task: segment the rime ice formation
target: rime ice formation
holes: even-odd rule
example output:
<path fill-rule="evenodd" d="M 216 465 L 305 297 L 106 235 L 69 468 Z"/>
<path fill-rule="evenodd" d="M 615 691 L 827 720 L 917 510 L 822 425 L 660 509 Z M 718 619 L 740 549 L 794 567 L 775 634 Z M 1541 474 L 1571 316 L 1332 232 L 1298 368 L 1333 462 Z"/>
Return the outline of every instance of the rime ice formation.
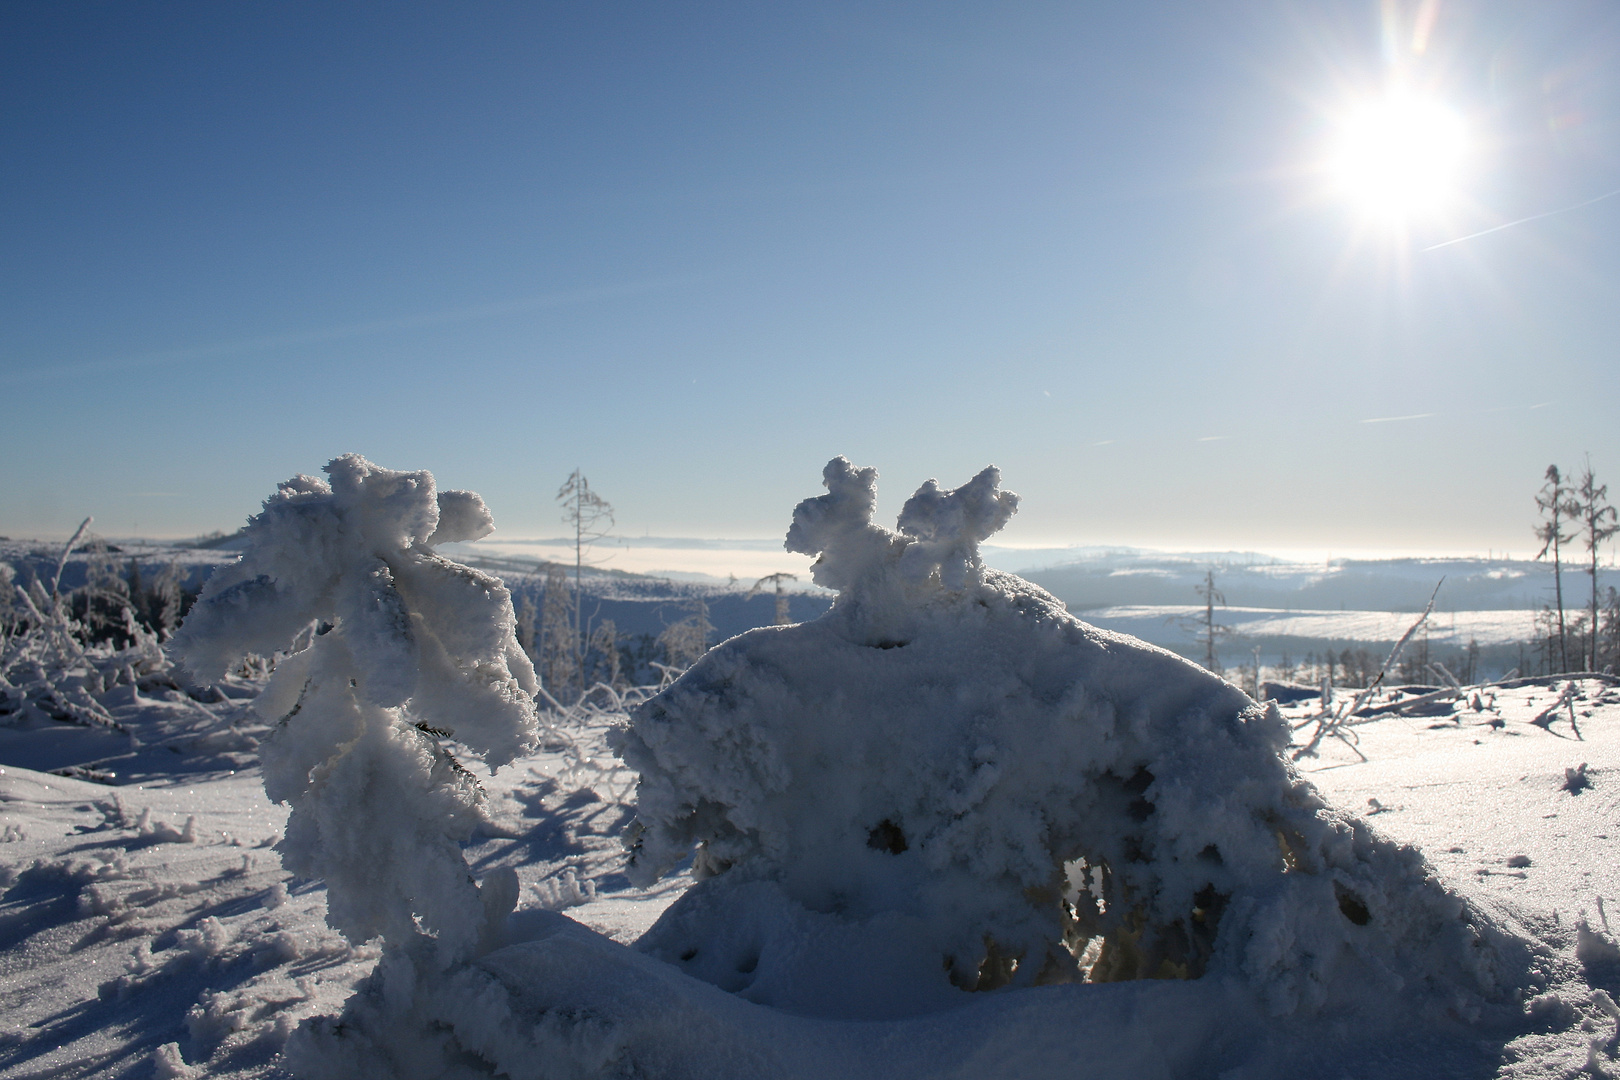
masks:
<path fill-rule="evenodd" d="M 430 472 L 392 472 L 351 453 L 325 466 L 331 482 L 301 475 L 281 485 L 247 527 L 248 548 L 241 561 L 214 574 L 177 636 L 176 647 L 199 678 L 217 678 L 244 654 L 288 651 L 255 708 L 278 728 L 262 747 L 265 788 L 271 799 L 293 805 L 281 853 L 289 871 L 328 882 L 328 921 L 356 943 L 379 934 L 396 946 L 417 937 L 417 921 L 436 937 L 442 963 L 473 952 L 489 919 L 502 919 L 515 901 L 515 880 L 476 886 L 458 847 L 477 820 L 478 785 L 440 745 L 438 735 L 452 735 L 496 767 L 535 747 L 535 670 L 517 643 L 510 594 L 498 580 L 433 553 L 433 544 L 485 536 L 494 526 L 481 499 L 466 491 L 437 492 Z"/>
<path fill-rule="evenodd" d="M 1068 1075 L 1081 1057 L 1099 1076 L 1215 1074 L 1227 1062 L 1260 1061 L 1278 1023 L 1378 1040 L 1420 1024 L 1460 1026 L 1535 982 L 1527 948 L 1435 882 L 1418 852 L 1383 840 L 1357 818 L 1330 808 L 1280 754 L 1288 734 L 1278 714 L 1176 655 L 1084 625 L 1038 587 L 983 567 L 977 547 L 1017 509 L 993 468 L 949 492 L 930 480 L 903 508 L 897 532 L 873 524 L 876 473 L 836 458 L 824 472 L 827 493 L 797 507 L 787 545 L 816 555 L 815 580 L 839 591 L 830 612 L 809 624 L 754 629 L 717 647 L 634 715 L 616 747 L 641 776 L 627 871 L 650 884 L 690 859 L 697 880 L 631 949 L 550 910 L 511 911 L 514 881 L 458 886 L 451 840 L 471 802 L 404 718 L 428 683 L 479 687 L 496 702 L 519 701 L 527 665 L 506 660 L 511 611 L 494 585 L 469 609 L 407 584 L 430 564 L 449 597 L 460 579 L 419 548 L 434 533 L 426 475 L 382 473 L 353 458 L 334 462 L 332 491 L 299 480 L 254 521 L 265 540 L 207 600 L 193 633 L 225 636 L 229 645 L 192 648 L 217 659 L 276 640 L 319 612 L 337 619 L 279 695 L 289 715 L 266 776 L 297 807 L 287 855 L 331 880 L 335 918 L 388 935 L 382 959 L 339 1016 L 306 1023 L 288 1044 L 289 1067 L 309 1078 L 570 1077 L 952 1077 Z M 522 724 L 464 724 L 486 747 L 522 742 Z M 426 641 L 447 641 L 451 613 L 467 620 L 447 668 Z M 247 629 L 251 603 L 275 614 L 286 595 L 276 634 Z M 399 913 L 415 912 L 440 941 L 409 933 Z M 367 834 L 388 836 L 387 863 L 367 855 Z M 1295 1076 L 1283 1059 L 1244 1075 Z"/>
<path fill-rule="evenodd" d="M 1289 736 L 1279 717 L 1220 679 L 1169 652 L 1086 626 L 1035 585 L 983 567 L 976 550 L 1017 508 L 993 467 L 951 492 L 929 480 L 903 507 L 897 532 L 873 524 L 876 473 L 837 458 L 825 468 L 826 494 L 799 504 L 786 545 L 817 557 L 813 576 L 840 593 L 829 614 L 809 624 L 753 630 L 717 647 L 666 692 L 643 706 L 621 741 L 622 755 L 641 775 L 629 868 L 633 880 L 650 884 L 690 855 L 699 881 L 640 942 L 644 950 L 745 999 L 823 1016 L 870 1017 L 928 1010 L 958 999 L 963 988 L 1231 974 L 1258 987 L 1272 1013 L 1315 1012 L 1378 989 L 1405 1005 L 1468 1013 L 1513 982 L 1495 930 L 1431 880 L 1420 855 L 1382 840 L 1357 818 L 1329 808 L 1280 756 Z"/>

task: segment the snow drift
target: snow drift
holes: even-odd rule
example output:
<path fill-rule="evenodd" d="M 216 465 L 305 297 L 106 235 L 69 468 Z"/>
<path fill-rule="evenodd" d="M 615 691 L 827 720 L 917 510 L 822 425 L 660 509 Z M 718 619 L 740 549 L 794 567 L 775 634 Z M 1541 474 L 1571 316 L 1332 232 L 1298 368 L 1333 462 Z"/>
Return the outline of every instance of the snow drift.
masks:
<path fill-rule="evenodd" d="M 872 522 L 877 473 L 835 458 L 823 473 L 828 492 L 797 507 L 787 546 L 817 556 L 816 581 L 839 592 L 831 611 L 811 623 L 753 630 L 722 644 L 637 712 L 616 747 L 641 777 L 627 867 L 645 885 L 689 862 L 698 880 L 631 950 L 551 911 L 511 911 L 510 888 L 473 886 L 455 849 L 475 799 L 415 715 L 502 762 L 526 745 L 533 672 L 511 644 L 511 607 L 501 587 L 426 550 L 446 526 L 432 511 L 457 506 L 462 536 L 488 520 L 475 496 L 436 497 L 429 474 L 389 473 L 351 455 L 331 463 L 332 486 L 300 477 L 267 502 L 245 562 L 211 586 L 185 630 L 193 663 L 217 666 L 242 650 L 282 647 L 313 618 L 334 626 L 283 664 L 267 697 L 288 713 L 266 756 L 266 789 L 295 805 L 284 856 L 302 872 L 328 876 L 334 923 L 352 936 L 383 933 L 386 953 L 341 1017 L 305 1025 L 289 1046 L 289 1063 L 308 1077 L 1021 1075 L 1067 1066 L 1083 1044 L 1105 1075 L 1179 1074 L 1252 1059 L 1266 1024 L 1350 1016 L 1369 1038 L 1418 1018 L 1452 1025 L 1514 1003 L 1533 979 L 1529 949 L 1437 883 L 1418 852 L 1384 841 L 1356 817 L 1330 808 L 1280 754 L 1288 735 L 1278 713 L 1171 653 L 1084 625 L 1038 587 L 983 567 L 977 547 L 1017 510 L 992 468 L 951 492 L 929 480 L 905 505 L 894 532 Z M 920 1037 L 944 1048 L 934 1057 L 909 1048 Z"/>

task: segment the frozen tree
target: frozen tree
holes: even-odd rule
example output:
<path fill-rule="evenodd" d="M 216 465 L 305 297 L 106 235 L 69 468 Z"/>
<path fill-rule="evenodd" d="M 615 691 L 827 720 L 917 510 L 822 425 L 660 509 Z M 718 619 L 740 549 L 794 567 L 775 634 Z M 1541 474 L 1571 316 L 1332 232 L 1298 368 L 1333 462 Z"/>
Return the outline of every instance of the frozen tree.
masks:
<path fill-rule="evenodd" d="M 1216 604 L 1226 605 L 1224 594 L 1217 589 L 1214 580 L 1213 570 L 1207 570 L 1204 582 L 1197 586 L 1196 591 L 1204 601 L 1205 611 L 1200 633 L 1205 649 L 1204 667 L 1208 670 L 1219 673 L 1221 669 L 1216 653 L 1217 641 L 1228 629 L 1215 623 L 1214 610 Z"/>
<path fill-rule="evenodd" d="M 515 608 L 517 621 L 516 628 L 517 640 L 532 662 L 538 661 L 540 653 L 538 610 L 531 596 L 524 592 L 519 598 Z"/>
<path fill-rule="evenodd" d="M 746 595 L 745 599 L 751 599 L 758 594 L 768 585 L 773 586 L 775 599 L 774 625 L 789 625 L 791 621 L 788 598 L 785 592 L 783 584 L 785 580 L 797 580 L 797 575 L 789 572 L 778 572 L 758 579 Z"/>
<path fill-rule="evenodd" d="M 1581 530 L 1581 537 L 1589 554 L 1590 602 L 1587 636 L 1590 644 L 1588 671 L 1598 671 L 1599 614 L 1598 557 L 1601 545 L 1613 537 L 1620 528 L 1615 509 L 1607 500 L 1607 485 L 1596 484 L 1589 457 L 1574 490 L 1574 499 Z"/>
<path fill-rule="evenodd" d="M 592 675 L 596 682 L 616 689 L 623 685 L 618 629 L 614 620 L 604 619 L 596 624 L 589 637 L 589 654 L 593 659 L 594 669 Z"/>
<path fill-rule="evenodd" d="M 1620 592 L 1611 585 L 1606 591 L 1603 604 L 1599 634 L 1602 647 L 1600 662 L 1606 657 L 1608 661 L 1603 667 L 1610 668 L 1616 661 L 1620 661 Z"/>
<path fill-rule="evenodd" d="M 1217 604 L 1224 606 L 1226 602 L 1224 595 L 1216 586 L 1213 569 L 1207 569 L 1205 579 L 1195 586 L 1195 591 L 1203 602 L 1204 611 L 1201 615 L 1182 617 L 1175 620 L 1186 630 L 1193 633 L 1196 641 L 1203 645 L 1204 653 L 1203 665 L 1205 669 L 1219 674 L 1222 670 L 1217 650 L 1218 643 L 1232 633 L 1231 628 L 1215 621 L 1215 608 Z M 1259 660 L 1255 660 L 1255 687 L 1259 686 Z M 1286 675 L 1278 674 L 1279 678 L 1287 679 Z"/>
<path fill-rule="evenodd" d="M 694 596 L 686 605 L 689 612 L 687 616 L 666 627 L 658 637 L 657 644 L 664 649 L 667 664 L 672 668 L 685 670 L 700 658 L 708 651 L 709 635 L 715 630 L 708 617 L 708 605 L 702 596 Z"/>
<path fill-rule="evenodd" d="M 1441 888 L 1416 852 L 1381 839 L 1360 819 L 1331 809 L 1281 756 L 1290 736 L 1279 715 L 1198 666 L 1161 649 L 1084 625 L 1038 587 L 983 566 L 978 548 L 1018 507 L 992 467 L 952 491 L 929 481 L 906 503 L 894 531 L 873 523 L 877 473 L 836 458 L 823 472 L 827 492 L 797 507 L 786 546 L 815 557 L 813 580 L 839 593 L 827 615 L 808 623 L 751 630 L 717 647 L 634 715 L 619 750 L 640 776 L 628 871 L 635 883 L 650 884 L 688 859 L 698 880 L 641 940 L 642 950 L 759 1004 L 825 1015 L 874 1018 L 949 1006 L 962 991 L 1083 979 L 1192 978 L 1213 971 L 1251 984 L 1274 1014 L 1330 1009 L 1377 986 L 1403 1009 L 1467 1010 L 1518 978 L 1503 936 L 1481 915 Z"/>
<path fill-rule="evenodd" d="M 544 683 L 552 694 L 567 697 L 579 687 L 580 679 L 571 601 L 564 567 L 552 563 L 547 569 L 542 603 L 539 654 L 538 659 Z"/>
<path fill-rule="evenodd" d="M 255 707 L 276 728 L 261 748 L 266 793 L 293 806 L 279 851 L 290 872 L 327 881 L 329 922 L 356 943 L 379 935 L 396 947 L 420 940 L 419 927 L 437 939 L 431 946 L 441 965 L 470 954 L 516 901 L 516 880 L 507 872 L 475 885 L 459 847 L 479 818 L 481 787 L 442 744 L 450 735 L 496 768 L 533 749 L 537 741 L 534 668 L 517 642 L 511 596 L 499 580 L 436 554 L 435 544 L 478 539 L 494 527 L 481 499 L 467 491 L 437 491 L 430 472 L 392 472 L 351 453 L 326 465 L 329 481 L 302 475 L 283 483 L 243 531 L 248 544 L 240 562 L 215 572 L 176 636 L 176 648 L 199 678 L 216 680 L 244 653 L 271 654 L 305 640 L 309 646 L 282 658 Z"/>
<path fill-rule="evenodd" d="M 584 668 L 585 630 L 582 619 L 582 570 L 590 547 L 610 534 L 614 521 L 612 505 L 591 490 L 588 480 L 580 469 L 576 468 L 559 490 L 556 499 L 562 505 L 564 522 L 571 525 L 576 556 L 572 599 L 574 668 L 582 680 Z"/>
<path fill-rule="evenodd" d="M 1548 466 L 1543 487 L 1536 497 L 1536 504 L 1542 513 L 1543 521 L 1535 529 L 1536 537 L 1544 542 L 1536 558 L 1541 559 L 1551 553 L 1554 564 L 1558 652 L 1558 670 L 1568 671 L 1567 648 L 1567 632 L 1561 584 L 1561 548 L 1575 537 L 1565 530 L 1567 521 L 1580 515 L 1580 505 L 1573 497 L 1571 489 L 1564 481 L 1556 464 Z"/>

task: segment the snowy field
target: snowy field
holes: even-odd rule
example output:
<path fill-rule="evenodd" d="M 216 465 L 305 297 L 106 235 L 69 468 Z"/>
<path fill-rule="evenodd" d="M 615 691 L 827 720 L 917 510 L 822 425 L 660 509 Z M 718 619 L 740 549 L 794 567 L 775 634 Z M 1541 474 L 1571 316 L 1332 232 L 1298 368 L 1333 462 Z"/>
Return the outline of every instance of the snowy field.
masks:
<path fill-rule="evenodd" d="M 0 854 L 3 1014 L 0 1077 L 284 1077 L 276 1058 L 300 1019 L 336 1012 L 378 957 L 376 946 L 352 947 L 324 924 L 324 889 L 283 872 L 274 851 L 287 811 L 266 801 L 257 768 L 245 759 L 233 772 L 211 747 L 232 730 L 245 748 L 257 733 L 246 701 L 204 706 L 168 690 L 122 704 L 115 712 L 154 751 L 127 784 L 98 783 L 40 770 L 81 754 L 106 759 L 127 752 L 124 737 L 74 729 L 71 749 L 51 730 L 6 733 L 2 751 L 7 764 L 0 779 Z M 1308 1029 L 1282 1055 L 1302 1064 L 1297 1076 L 1580 1076 L 1596 1039 L 1599 1076 L 1620 1073 L 1611 1037 L 1617 1028 L 1592 990 L 1620 991 L 1620 955 L 1604 942 L 1589 941 L 1584 967 L 1576 956 L 1581 920 L 1603 930 L 1603 905 L 1620 897 L 1620 693 L 1602 681 L 1582 680 L 1572 724 L 1566 707 L 1552 724 L 1532 724 L 1565 686 L 1557 681 L 1488 692 L 1482 712 L 1462 700 L 1445 713 L 1419 718 L 1388 716 L 1356 728 L 1365 762 L 1333 739 L 1302 771 L 1333 803 L 1365 814 L 1380 833 L 1418 847 L 1447 886 L 1504 916 L 1548 950 L 1556 977 L 1549 993 L 1522 1022 L 1379 1049 L 1342 1036 L 1344 1060 L 1314 1050 Z M 510 865 L 523 883 L 518 911 L 560 911 L 614 942 L 634 943 L 691 881 L 685 874 L 644 891 L 628 885 L 618 836 L 632 811 L 629 774 L 610 768 L 568 778 L 580 756 L 558 746 L 486 779 L 489 823 L 466 849 L 475 873 Z M 954 1035 L 903 1023 L 871 1027 L 874 1056 L 887 1040 L 943 1039 L 964 1057 L 958 1070 L 906 1042 L 939 1075 L 1051 1076 L 1127 1074 L 1086 1067 L 1087 992 L 1095 992 L 1098 1015 L 1117 1018 L 1116 986 L 1010 988 L 947 1014 Z M 1185 1010 L 1183 1060 L 1199 1061 L 1199 1039 L 1223 1069 L 1158 1075 L 1280 1075 L 1236 1067 L 1185 984 L 1153 983 L 1132 1010 L 1146 1037 L 1163 1038 L 1167 1010 Z M 1587 787 L 1571 792 L 1565 773 L 1584 765 Z M 905 1047 L 888 1047 L 880 1057 L 901 1076 L 894 1060 Z M 578 731 L 590 755 L 597 732 Z"/>
<path fill-rule="evenodd" d="M 1338 643 L 1395 641 L 1414 623 L 1419 612 L 1344 610 L 1322 611 L 1232 607 L 1217 608 L 1216 622 L 1247 639 L 1292 638 Z M 1472 640 L 1483 646 L 1510 645 L 1536 638 L 1535 611 L 1509 609 L 1434 613 L 1427 624 L 1429 641 L 1436 646 L 1463 648 Z M 1108 607 L 1080 613 L 1082 617 L 1096 625 L 1162 643 L 1169 636 L 1191 639 L 1192 631 L 1183 628 L 1178 636 L 1172 630 L 1201 624 L 1206 609 L 1193 605 L 1138 605 Z"/>
<path fill-rule="evenodd" d="M 827 492 L 797 507 L 787 542 L 839 598 L 818 620 L 750 631 L 719 645 L 664 691 L 536 712 L 534 671 L 515 643 L 511 597 L 498 581 L 432 551 L 490 526 L 481 500 L 350 456 L 281 487 L 249 531 L 243 559 L 217 572 L 171 647 L 198 678 L 186 678 L 148 638 L 89 652 L 63 637 L 70 623 L 41 590 L 25 598 L 49 638 L 9 640 L 0 758 L 0 1077 L 669 1078 L 1023 1078 L 1570 1077 L 1620 1074 L 1620 955 L 1607 911 L 1620 892 L 1620 683 L 1608 676 L 1537 679 L 1477 687 L 1393 688 L 1263 707 L 1180 657 L 1080 623 L 1038 587 L 983 567 L 977 549 L 1017 508 L 992 468 L 951 492 L 924 484 L 889 531 L 872 522 L 876 474 L 836 458 L 823 473 Z"/>
<path fill-rule="evenodd" d="M 336 1012 L 379 956 L 375 945 L 352 946 L 325 924 L 325 888 L 291 877 L 272 848 L 282 837 L 288 809 L 268 802 L 253 751 L 265 730 L 250 712 L 253 684 L 235 681 L 228 687 L 242 698 L 204 705 L 173 689 L 135 695 L 112 711 L 142 743 L 137 754 L 126 736 L 74 728 L 0 731 L 0 853 L 3 1031 L 0 1035 L 0 1077 L 282 1076 L 274 1061 L 299 1019 Z M 626 887 L 619 840 L 633 779 L 604 752 L 598 731 L 557 732 L 553 747 L 492 777 L 484 776 L 487 821 L 467 848 L 468 862 L 481 877 L 497 866 L 511 866 L 523 884 L 520 909 L 572 909 L 614 940 L 633 941 L 681 889 L 680 880 L 649 891 Z M 93 761 L 101 782 L 59 775 L 71 760 Z M 603 760 L 567 782 L 593 754 Z"/>

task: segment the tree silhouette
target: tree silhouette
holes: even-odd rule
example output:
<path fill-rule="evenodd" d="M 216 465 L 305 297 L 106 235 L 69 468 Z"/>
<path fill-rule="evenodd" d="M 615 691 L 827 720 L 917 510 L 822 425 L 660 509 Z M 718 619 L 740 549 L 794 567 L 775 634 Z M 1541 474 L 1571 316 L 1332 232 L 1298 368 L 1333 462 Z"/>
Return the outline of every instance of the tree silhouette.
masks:
<path fill-rule="evenodd" d="M 783 580 L 797 580 L 797 575 L 789 572 L 779 572 L 760 578 L 749 591 L 745 599 L 751 599 L 760 593 L 767 584 L 774 585 L 775 599 L 774 625 L 789 625 L 791 621 L 788 599 L 783 587 Z"/>
<path fill-rule="evenodd" d="M 1205 613 L 1200 632 L 1206 653 L 1204 664 L 1207 670 L 1219 673 L 1220 668 L 1215 649 L 1217 639 L 1229 632 L 1229 628 L 1215 623 L 1214 616 L 1214 606 L 1218 603 L 1223 606 L 1227 603 L 1224 595 L 1216 588 L 1212 570 L 1207 570 L 1205 582 L 1196 587 L 1198 595 L 1205 600 Z"/>
<path fill-rule="evenodd" d="M 1588 456 L 1575 492 L 1583 539 L 1590 556 L 1588 572 L 1591 580 L 1589 633 L 1590 651 L 1588 670 L 1598 671 L 1599 632 L 1598 552 L 1602 543 L 1613 537 L 1620 528 L 1615 509 L 1607 501 L 1607 485 L 1597 485 Z"/>
<path fill-rule="evenodd" d="M 559 490 L 556 499 L 563 508 L 563 521 L 573 527 L 576 556 L 573 595 L 571 601 L 573 625 L 573 668 L 582 680 L 584 667 L 584 628 L 582 624 L 581 579 L 586 552 L 597 541 L 609 536 L 614 523 L 613 506 L 591 490 L 588 480 L 577 467 Z"/>
<path fill-rule="evenodd" d="M 1544 542 L 1536 558 L 1541 559 L 1551 552 L 1554 562 L 1560 671 L 1568 671 L 1567 634 L 1561 585 L 1561 547 L 1575 538 L 1563 530 L 1566 520 L 1580 516 L 1580 505 L 1572 496 L 1571 490 L 1564 481 L 1556 464 L 1548 466 L 1543 487 L 1536 497 L 1536 503 L 1542 512 L 1544 521 L 1534 529 L 1536 537 Z"/>

